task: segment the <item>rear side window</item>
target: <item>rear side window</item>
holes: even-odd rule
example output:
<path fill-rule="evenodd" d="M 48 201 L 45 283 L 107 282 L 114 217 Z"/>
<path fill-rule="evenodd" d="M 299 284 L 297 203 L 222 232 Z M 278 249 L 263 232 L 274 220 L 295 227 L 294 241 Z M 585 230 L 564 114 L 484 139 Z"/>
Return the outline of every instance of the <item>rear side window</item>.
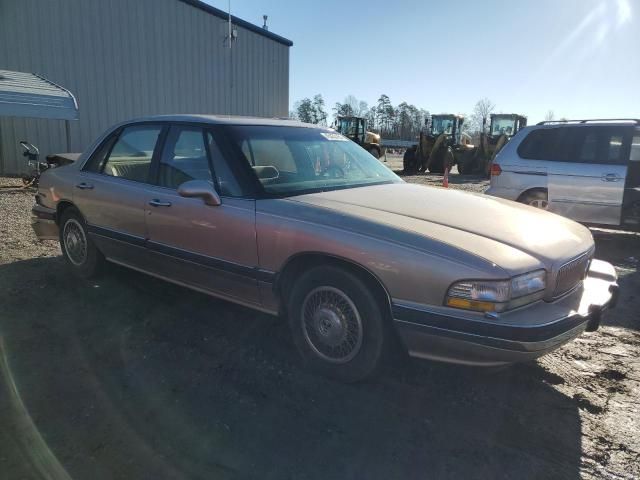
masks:
<path fill-rule="evenodd" d="M 139 125 L 135 126 L 126 127 L 119 136 L 110 153 L 104 165 L 102 173 L 106 175 L 142 182 L 148 182 L 151 162 L 162 127 L 158 125 Z"/>
<path fill-rule="evenodd" d="M 636 131 L 633 136 L 631 143 L 630 150 L 630 158 L 629 156 L 630 161 L 636 162 L 640 161 L 640 131 Z"/>
<path fill-rule="evenodd" d="M 619 134 L 612 134 L 607 136 L 605 140 L 606 151 L 606 155 L 607 163 L 613 164 L 620 163 L 627 163 L 622 159 L 623 147 L 623 135 Z"/>
<path fill-rule="evenodd" d="M 624 129 L 619 127 L 577 126 L 533 130 L 518 147 L 518 153 L 522 158 L 529 159 L 579 163 L 600 164 L 622 164 L 626 163 L 624 158 L 625 146 L 628 142 L 628 137 Z"/>
<path fill-rule="evenodd" d="M 104 164 L 105 160 L 117 138 L 117 135 L 114 134 L 104 141 L 94 153 L 84 166 L 83 170 L 97 173 L 100 172 Z"/>
<path fill-rule="evenodd" d="M 518 147 L 518 154 L 521 158 L 537 160 L 552 160 L 556 159 L 558 155 L 556 149 L 557 140 L 560 129 L 554 128 L 545 128 L 531 131 Z"/>
<path fill-rule="evenodd" d="M 577 135 L 577 147 L 578 155 L 574 157 L 576 161 L 588 163 L 594 163 L 597 161 L 599 137 L 595 131 L 586 132 L 582 135 Z"/>

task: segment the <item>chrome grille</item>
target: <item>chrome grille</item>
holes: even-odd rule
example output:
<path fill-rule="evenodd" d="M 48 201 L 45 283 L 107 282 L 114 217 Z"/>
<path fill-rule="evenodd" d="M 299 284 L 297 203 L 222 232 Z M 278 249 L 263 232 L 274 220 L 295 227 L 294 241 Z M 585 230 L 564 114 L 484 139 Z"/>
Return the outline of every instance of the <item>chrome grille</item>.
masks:
<path fill-rule="evenodd" d="M 591 252 L 588 252 L 566 263 L 560 267 L 556 279 L 556 284 L 553 296 L 557 297 L 571 290 L 581 282 L 585 278 L 591 258 Z"/>

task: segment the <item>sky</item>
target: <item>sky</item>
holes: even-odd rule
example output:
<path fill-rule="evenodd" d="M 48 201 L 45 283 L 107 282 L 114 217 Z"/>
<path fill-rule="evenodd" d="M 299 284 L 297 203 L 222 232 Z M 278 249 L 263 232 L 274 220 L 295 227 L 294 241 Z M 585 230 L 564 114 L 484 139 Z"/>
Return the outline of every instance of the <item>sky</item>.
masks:
<path fill-rule="evenodd" d="M 320 2 L 307 0 L 231 0 L 232 15 L 262 26 L 262 15 L 267 13 L 269 30 L 291 40 L 294 44 L 290 51 L 290 106 L 300 99 L 322 93 L 329 111 L 349 93 L 373 106 L 382 93 L 389 95 L 393 106 L 405 101 L 434 113 L 471 113 L 477 100 L 487 97 L 496 105 L 495 112 L 526 114 L 530 124 L 544 119 L 547 112 L 552 109 L 556 118 L 640 118 L 640 0 L 439 0 L 367 0 L 324 0 Z M 227 0 L 206 0 L 210 4 L 227 11 Z"/>

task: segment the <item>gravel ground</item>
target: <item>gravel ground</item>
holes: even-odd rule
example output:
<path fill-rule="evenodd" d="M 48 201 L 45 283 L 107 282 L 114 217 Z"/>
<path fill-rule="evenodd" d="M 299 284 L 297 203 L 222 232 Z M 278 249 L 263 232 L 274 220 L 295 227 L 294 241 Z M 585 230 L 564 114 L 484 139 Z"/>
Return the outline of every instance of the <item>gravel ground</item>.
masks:
<path fill-rule="evenodd" d="M 403 178 L 407 182 L 426 185 L 439 186 L 443 186 L 443 175 L 439 174 L 425 174 L 406 176 L 403 175 L 403 165 L 402 156 L 396 155 L 387 155 L 385 165 Z M 459 175 L 457 171 L 457 167 L 454 167 L 448 178 L 450 188 L 454 188 L 474 192 L 482 193 L 488 188 L 488 180 L 479 175 Z"/>
<path fill-rule="evenodd" d="M 0 179 L 0 478 L 104 479 L 119 478 L 370 478 L 587 478 L 631 479 L 640 477 L 640 313 L 639 235 L 596 229 L 597 256 L 615 264 L 620 276 L 621 294 L 619 306 L 605 317 L 604 326 L 536 362 L 493 372 L 400 359 L 375 381 L 356 385 L 339 385 L 302 371 L 282 321 L 114 266 L 95 282 L 78 281 L 67 272 L 56 242 L 38 242 L 31 231 L 29 213 L 34 192 L 15 188 L 20 179 Z M 482 191 L 487 181 L 453 174 L 450 187 Z M 439 184 L 442 176 L 429 175 L 406 178 L 413 183 Z M 397 171 L 397 160 L 391 157 L 387 163 Z"/>

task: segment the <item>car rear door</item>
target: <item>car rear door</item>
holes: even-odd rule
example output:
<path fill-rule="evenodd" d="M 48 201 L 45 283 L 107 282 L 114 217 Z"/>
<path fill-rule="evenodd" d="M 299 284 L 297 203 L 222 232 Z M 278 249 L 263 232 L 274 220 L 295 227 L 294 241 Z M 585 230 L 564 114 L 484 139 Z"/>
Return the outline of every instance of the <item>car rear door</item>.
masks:
<path fill-rule="evenodd" d="M 102 143 L 83 167 L 77 177 L 74 187 L 73 201 L 87 222 L 89 233 L 105 256 L 111 260 L 144 269 L 148 260 L 144 246 L 146 237 L 145 214 L 145 201 L 149 194 L 151 168 L 153 156 L 158 154 L 160 140 L 164 128 L 162 124 L 136 124 L 124 127 L 110 136 Z"/>
<path fill-rule="evenodd" d="M 548 166 L 547 174 L 549 210 L 580 222 L 615 225 L 620 224 L 628 157 L 624 154 L 628 151 L 630 132 L 629 127 L 594 125 L 576 125 L 559 128 L 554 150 L 554 156 Z"/>
<path fill-rule="evenodd" d="M 148 235 L 147 246 L 153 256 L 153 271 L 168 279 L 206 290 L 211 293 L 252 306 L 259 306 L 258 281 L 259 275 L 255 227 L 255 200 L 244 196 L 244 192 L 225 160 L 212 131 L 197 125 L 175 124 L 168 132 L 162 153 L 158 158 L 155 176 L 155 186 L 148 190 L 144 203 Z M 201 198 L 184 198 L 178 194 L 177 189 L 183 183 L 191 180 L 205 180 L 213 184 L 221 198 L 221 204 L 217 206 L 206 205 Z"/>

